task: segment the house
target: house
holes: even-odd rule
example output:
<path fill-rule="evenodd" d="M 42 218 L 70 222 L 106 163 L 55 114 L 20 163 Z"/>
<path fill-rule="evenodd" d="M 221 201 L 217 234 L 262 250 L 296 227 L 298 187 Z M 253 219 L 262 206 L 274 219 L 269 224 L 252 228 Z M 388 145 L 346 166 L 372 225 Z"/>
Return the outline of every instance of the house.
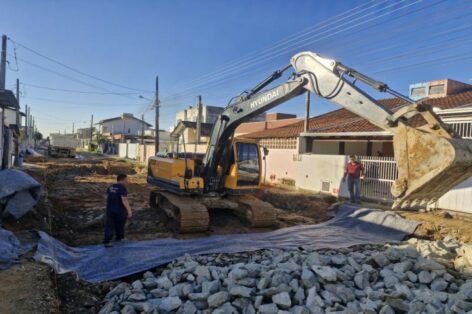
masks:
<path fill-rule="evenodd" d="M 207 148 L 213 126 L 213 123 L 201 123 L 201 128 L 200 143 L 197 143 L 197 122 L 189 121 L 180 121 L 175 127 L 169 135 L 178 143 L 176 147 L 176 151 L 180 152 L 205 153 Z"/>
<path fill-rule="evenodd" d="M 152 125 L 142 120 L 135 117 L 130 113 L 123 113 L 121 116 L 102 120 L 98 122 L 99 130 L 100 134 L 105 137 L 112 138 L 117 141 L 134 140 L 141 134 L 143 129 L 145 131 L 149 129 Z"/>
<path fill-rule="evenodd" d="M 13 161 L 15 145 L 19 145 L 20 125 L 17 125 L 16 118 L 16 111 L 18 107 L 18 103 L 12 91 L 8 90 L 0 91 L 0 169 L 4 169 L 9 168 L 13 165 Z"/>
<path fill-rule="evenodd" d="M 216 120 L 219 115 L 224 111 L 224 108 L 222 107 L 211 106 L 202 104 L 202 114 L 201 123 L 209 123 L 213 124 Z M 198 116 L 198 105 L 196 106 L 190 106 L 186 109 L 176 113 L 176 126 L 182 121 L 186 121 L 197 122 Z"/>
<path fill-rule="evenodd" d="M 304 133 L 304 120 L 282 127 L 265 130 L 244 135 L 249 138 L 257 139 L 260 145 L 270 149 L 265 161 L 264 182 L 268 184 L 286 184 L 309 190 L 326 192 L 334 195 L 347 196 L 347 191 L 341 181 L 348 155 L 352 154 L 360 156 L 368 172 L 369 179 L 363 183 L 363 193 L 376 200 L 391 201 L 390 186 L 396 178 L 396 166 L 393 158 L 392 135 L 346 109 L 339 109 L 308 119 L 308 131 Z M 472 85 L 449 80 L 440 80 L 410 85 L 410 96 L 418 92 L 414 89 L 421 85 L 431 93 L 426 100 L 445 123 L 449 124 L 463 137 L 472 138 Z M 384 99 L 378 101 L 381 105 L 394 111 L 407 102 L 400 99 Z M 468 203 L 461 208 L 454 204 L 456 210 L 465 210 L 466 206 L 472 214 L 471 199 Z M 444 208 L 450 205 L 441 203 L 442 197 L 437 203 Z M 471 195 L 472 189 L 461 189 Z"/>
<path fill-rule="evenodd" d="M 200 143 L 197 143 L 197 122 L 189 121 L 180 121 L 169 135 L 179 141 L 178 150 L 182 151 L 186 150 L 188 152 L 202 153 L 206 152 L 207 147 L 213 127 L 213 123 L 201 123 L 201 134 Z M 256 119 L 252 119 L 248 122 L 242 123 L 235 131 L 235 136 L 240 136 L 252 132 L 271 129 L 293 123 L 302 120 L 295 117 L 297 115 L 280 113 L 267 113 L 256 117 Z M 185 139 L 185 149 L 183 146 L 183 142 Z M 265 118 L 262 121 L 261 118 Z"/>
<path fill-rule="evenodd" d="M 285 126 L 290 125 L 296 122 L 302 121 L 302 119 L 293 114 L 281 113 L 273 112 L 275 113 L 267 113 L 260 116 L 264 118 L 257 121 L 250 121 L 242 124 L 236 129 L 235 134 L 237 136 L 241 136 L 245 134 L 272 129 Z"/>

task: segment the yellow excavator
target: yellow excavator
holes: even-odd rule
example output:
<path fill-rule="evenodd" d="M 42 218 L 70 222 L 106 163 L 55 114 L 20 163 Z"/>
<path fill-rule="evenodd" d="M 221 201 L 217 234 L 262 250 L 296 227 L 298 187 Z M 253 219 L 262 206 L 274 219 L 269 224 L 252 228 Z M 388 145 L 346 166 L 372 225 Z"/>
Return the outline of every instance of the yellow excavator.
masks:
<path fill-rule="evenodd" d="M 275 211 L 271 205 L 252 196 L 261 182 L 261 150 L 256 141 L 235 138 L 234 131 L 240 124 L 289 100 L 308 91 L 337 104 L 366 119 L 373 124 L 392 133 L 395 159 L 398 169 L 398 177 L 391 190 L 395 200 L 392 208 L 421 207 L 434 202 L 452 188 L 472 175 L 472 141 L 461 138 L 438 118 L 426 102 L 416 102 L 389 88 L 387 84 L 374 80 L 339 62 L 321 56 L 312 52 L 301 52 L 292 57 L 289 65 L 275 72 L 251 90 L 245 92 L 230 102 L 213 126 L 206 154 L 199 156 L 184 153 L 149 158 L 147 183 L 159 187 L 151 193 L 151 206 L 161 208 L 175 221 L 177 230 L 183 233 L 206 231 L 209 225 L 209 209 L 230 209 L 244 218 L 252 226 L 260 227 L 273 225 L 275 221 Z M 392 111 L 384 107 L 357 86 L 359 81 L 379 91 L 388 93 L 405 101 L 405 105 Z M 291 67 L 295 70 L 287 81 L 273 88 L 264 89 Z"/>

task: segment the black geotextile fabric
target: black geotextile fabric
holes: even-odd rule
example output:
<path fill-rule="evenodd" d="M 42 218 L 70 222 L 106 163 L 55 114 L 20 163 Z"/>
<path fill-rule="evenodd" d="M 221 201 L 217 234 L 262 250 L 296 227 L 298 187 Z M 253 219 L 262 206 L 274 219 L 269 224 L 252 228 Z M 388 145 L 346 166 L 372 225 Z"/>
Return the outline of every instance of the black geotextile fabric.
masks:
<path fill-rule="evenodd" d="M 274 248 L 283 249 L 302 247 L 306 249 L 334 248 L 347 247 L 360 244 L 376 244 L 403 240 L 405 236 L 413 233 L 417 226 L 416 222 L 406 220 L 392 212 L 346 205 L 342 205 L 333 219 L 322 224 L 310 225 L 303 225 L 280 229 L 271 232 L 212 236 L 186 240 L 181 240 L 169 238 L 144 241 L 123 241 L 110 248 L 106 248 L 102 245 L 94 245 L 78 247 L 70 247 L 55 239 L 44 232 L 40 232 L 40 238 L 37 251 L 34 258 L 38 261 L 48 264 L 58 273 L 74 272 L 82 279 L 91 282 L 100 282 L 119 278 L 153 268 L 169 262 L 185 254 L 196 255 L 215 253 L 230 253 L 243 252 Z"/>
<path fill-rule="evenodd" d="M 36 180 L 26 173 L 22 171 L 14 169 L 0 170 L 0 215 L 10 214 L 17 219 L 21 217 L 34 207 L 40 198 L 41 186 Z"/>
<path fill-rule="evenodd" d="M 30 250 L 32 246 L 30 245 L 22 245 L 19 240 L 15 237 L 13 233 L 0 227 L 0 270 L 4 270 L 17 263 L 20 256 L 24 254 Z"/>

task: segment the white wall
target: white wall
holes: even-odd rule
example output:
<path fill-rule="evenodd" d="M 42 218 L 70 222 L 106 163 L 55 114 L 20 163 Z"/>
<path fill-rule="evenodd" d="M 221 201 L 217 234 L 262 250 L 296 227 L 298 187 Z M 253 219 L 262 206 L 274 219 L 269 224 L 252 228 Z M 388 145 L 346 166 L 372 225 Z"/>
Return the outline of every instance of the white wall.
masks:
<path fill-rule="evenodd" d="M 315 191 L 322 191 L 322 182 L 329 182 L 329 191 L 323 191 L 333 195 L 349 196 L 345 184 L 342 184 L 342 179 L 345 167 L 347 161 L 347 157 L 343 155 L 338 155 L 302 154 L 296 164 L 296 186 L 303 189 Z"/>
<path fill-rule="evenodd" d="M 106 122 L 101 125 L 101 132 L 104 133 L 124 134 L 135 135 L 140 135 L 143 125 L 143 123 L 133 118 L 124 118 L 126 119 L 115 120 Z M 148 130 L 149 126 L 146 124 L 144 124 L 144 130 Z"/>
<path fill-rule="evenodd" d="M 453 189 L 448 192 L 438 200 L 434 207 L 444 209 L 459 211 L 467 213 L 472 213 L 472 178 L 470 178 L 457 186 Z"/>
<path fill-rule="evenodd" d="M 265 184 L 280 184 L 283 179 L 293 180 L 296 187 L 304 189 L 318 192 L 322 191 L 322 181 L 329 182 L 330 187 L 328 193 L 337 196 L 349 196 L 345 186 L 342 182 L 347 157 L 342 155 L 312 154 L 298 154 L 297 150 L 283 149 L 269 149 L 269 153 L 266 158 L 266 162 L 262 161 L 262 183 L 265 177 Z"/>
<path fill-rule="evenodd" d="M 262 182 L 268 184 L 275 184 L 280 183 L 281 179 L 289 179 L 296 180 L 296 164 L 293 160 L 294 156 L 298 155 L 296 149 L 269 149 L 269 153 L 266 157 L 266 161 L 262 160 Z"/>

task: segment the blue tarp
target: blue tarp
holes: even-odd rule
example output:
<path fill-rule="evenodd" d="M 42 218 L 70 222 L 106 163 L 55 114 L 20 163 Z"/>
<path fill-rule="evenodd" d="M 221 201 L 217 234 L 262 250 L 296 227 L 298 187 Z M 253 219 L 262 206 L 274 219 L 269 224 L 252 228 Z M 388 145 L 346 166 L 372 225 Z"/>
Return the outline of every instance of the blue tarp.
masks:
<path fill-rule="evenodd" d="M 82 279 L 92 282 L 100 282 L 119 278 L 153 268 L 169 262 L 186 254 L 197 255 L 215 253 L 231 253 L 253 251 L 260 249 L 279 248 L 293 248 L 302 247 L 306 249 L 336 248 L 368 243 L 375 244 L 402 240 L 407 235 L 413 233 L 417 226 L 416 222 L 405 220 L 392 212 L 342 205 L 333 219 L 325 223 L 313 225 L 303 225 L 280 229 L 271 232 L 212 236 L 188 240 L 181 240 L 169 238 L 145 241 L 124 241 L 111 248 L 106 248 L 101 245 L 95 245 L 79 247 L 69 247 L 45 233 L 41 232 L 37 251 L 34 258 L 38 261 L 48 264 L 58 273 L 74 272 Z"/>
<path fill-rule="evenodd" d="M 33 206 L 38 202 L 40 197 L 41 185 L 34 179 L 26 173 L 15 169 L 0 170 L 0 208 L 4 207 L 3 215 L 9 213 L 17 219 L 21 217 L 34 207 Z"/>
<path fill-rule="evenodd" d="M 8 268 L 14 264 L 18 262 L 19 257 L 27 252 L 31 249 L 32 245 L 22 245 L 19 240 L 15 237 L 13 233 L 4 229 L 0 227 L 0 271 Z"/>

